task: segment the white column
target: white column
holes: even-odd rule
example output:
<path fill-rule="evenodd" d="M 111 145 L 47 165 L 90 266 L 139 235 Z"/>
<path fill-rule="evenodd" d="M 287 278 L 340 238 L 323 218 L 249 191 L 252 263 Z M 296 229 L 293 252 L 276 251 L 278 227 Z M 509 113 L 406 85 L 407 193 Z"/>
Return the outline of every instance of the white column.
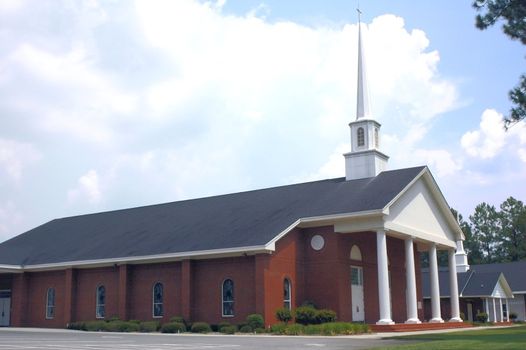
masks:
<path fill-rule="evenodd" d="M 432 319 L 428 322 L 435 323 L 439 323 L 444 322 L 441 317 L 440 302 L 439 279 L 437 257 L 437 251 L 435 243 L 431 243 L 429 251 L 429 266 L 430 272 L 431 294 Z"/>
<path fill-rule="evenodd" d="M 451 313 L 451 317 L 450 322 L 462 322 L 462 319 L 460 318 L 459 301 L 458 287 L 456 265 L 455 252 L 452 248 L 448 252 L 449 275 L 450 287 L 450 293 Z"/>
<path fill-rule="evenodd" d="M 413 324 L 422 322 L 418 319 L 417 302 L 416 283 L 415 270 L 413 241 L 412 237 L 405 239 L 406 276 L 406 298 L 407 316 L 407 320 L 404 322 Z"/>
<path fill-rule="evenodd" d="M 487 320 L 489 323 L 490 318 L 489 305 L 489 298 L 486 298 L 485 301 L 485 307 L 486 313 L 488 316 Z"/>
<path fill-rule="evenodd" d="M 497 308 L 495 306 L 495 298 L 491 298 L 493 299 L 493 322 L 497 322 Z"/>
<path fill-rule="evenodd" d="M 506 305 L 506 311 L 507 309 L 506 315 L 506 319 L 508 323 L 509 321 L 510 310 L 509 307 L 508 298 L 505 299 Z"/>
<path fill-rule="evenodd" d="M 499 298 L 500 308 L 500 322 L 504 322 L 503 309 L 502 298 Z"/>
<path fill-rule="evenodd" d="M 375 323 L 381 325 L 390 324 L 394 324 L 391 318 L 390 299 L 389 279 L 388 270 L 387 244 L 385 231 L 379 230 L 377 233 L 377 258 L 378 280 L 379 309 L 380 313 L 380 320 Z"/>

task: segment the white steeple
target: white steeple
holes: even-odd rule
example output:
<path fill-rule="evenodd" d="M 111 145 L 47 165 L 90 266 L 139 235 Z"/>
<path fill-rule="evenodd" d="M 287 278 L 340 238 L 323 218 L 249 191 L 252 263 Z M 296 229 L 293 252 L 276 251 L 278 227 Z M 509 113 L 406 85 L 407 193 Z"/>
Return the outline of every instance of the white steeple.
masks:
<path fill-rule="evenodd" d="M 365 53 L 362 36 L 361 27 L 360 11 L 358 8 L 358 54 L 357 97 L 356 120 L 349 124 L 351 135 L 351 152 L 344 154 L 346 165 L 346 179 L 349 180 L 372 177 L 376 176 L 387 168 L 387 164 L 388 156 L 379 151 L 380 142 L 379 133 L 381 125 L 372 118 L 370 110 L 367 81 L 366 76 Z"/>
<path fill-rule="evenodd" d="M 361 26 L 360 11 L 358 8 L 358 60 L 357 91 L 357 112 L 356 119 L 367 118 L 371 116 L 370 111 L 369 98 L 367 82 L 365 61 L 363 45 L 362 39 Z"/>

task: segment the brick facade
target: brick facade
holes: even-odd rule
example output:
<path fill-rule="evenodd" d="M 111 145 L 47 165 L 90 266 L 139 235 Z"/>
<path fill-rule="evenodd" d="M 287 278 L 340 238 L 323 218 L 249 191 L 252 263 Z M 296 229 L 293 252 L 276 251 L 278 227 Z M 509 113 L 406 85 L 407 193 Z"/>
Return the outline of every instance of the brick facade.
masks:
<path fill-rule="evenodd" d="M 0 286 L 9 286 L 12 291 L 11 326 L 63 327 L 71 321 L 94 320 L 96 316 L 96 288 L 103 284 L 106 290 L 105 318 L 118 317 L 122 319 L 157 320 L 164 322 L 177 315 L 194 322 L 203 321 L 213 324 L 226 321 L 241 324 L 251 312 L 263 314 L 267 325 L 275 322 L 275 310 L 283 306 L 283 284 L 285 277 L 291 281 L 291 292 L 292 306 L 296 307 L 306 300 L 312 301 L 319 307 L 335 310 L 340 321 L 352 321 L 350 265 L 363 267 L 365 318 L 366 323 L 374 323 L 379 319 L 376 255 L 376 234 L 372 232 L 345 234 L 335 233 L 332 226 L 311 228 L 297 228 L 276 242 L 276 250 L 271 254 L 170 262 L 150 264 L 122 265 L 94 268 L 73 269 L 45 272 L 27 272 L 20 274 L 0 274 Z M 406 318 L 405 285 L 405 257 L 403 240 L 389 237 L 387 242 L 391 280 L 392 312 L 394 322 L 403 322 Z M 223 317 L 221 288 L 223 281 L 228 278 L 234 281 L 234 317 Z M 155 319 L 152 312 L 152 288 L 156 282 L 162 283 L 164 289 L 163 316 Z M 45 317 L 46 294 L 47 288 L 55 288 L 56 294 L 55 316 L 52 320 Z M 313 235 L 321 235 L 325 241 L 324 247 L 318 251 L 313 250 L 309 244 Z M 422 301 L 419 259 L 415 251 L 418 301 Z M 362 261 L 350 261 L 350 252 L 354 244 L 361 249 Z M 423 310 L 419 308 L 419 317 L 423 317 Z"/>

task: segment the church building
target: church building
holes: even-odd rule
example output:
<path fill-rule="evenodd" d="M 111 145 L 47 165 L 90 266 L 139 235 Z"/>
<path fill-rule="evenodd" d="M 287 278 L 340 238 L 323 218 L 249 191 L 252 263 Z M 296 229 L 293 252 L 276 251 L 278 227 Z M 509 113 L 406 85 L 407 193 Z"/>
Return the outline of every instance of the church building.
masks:
<path fill-rule="evenodd" d="M 0 326 L 43 327 L 64 327 L 70 322 L 112 318 L 167 321 L 174 316 L 181 316 L 192 322 L 202 321 L 214 324 L 222 322 L 241 323 L 253 312 L 263 315 L 266 326 L 276 322 L 275 311 L 283 306 L 292 310 L 308 300 L 319 307 L 335 310 L 338 320 L 379 324 L 460 321 L 455 258 L 455 249 L 465 238 L 429 169 L 425 166 L 387 171 L 388 156 L 380 150 L 380 125 L 370 113 L 361 34 L 359 30 L 357 113 L 350 125 L 351 151 L 345 154 L 345 177 L 155 205 L 55 219 L 0 244 Z M 449 251 L 450 310 L 451 318 L 444 320 L 441 314 L 437 250 Z M 424 320 L 423 296 L 419 258 L 420 252 L 429 252 L 429 286 L 431 315 Z"/>

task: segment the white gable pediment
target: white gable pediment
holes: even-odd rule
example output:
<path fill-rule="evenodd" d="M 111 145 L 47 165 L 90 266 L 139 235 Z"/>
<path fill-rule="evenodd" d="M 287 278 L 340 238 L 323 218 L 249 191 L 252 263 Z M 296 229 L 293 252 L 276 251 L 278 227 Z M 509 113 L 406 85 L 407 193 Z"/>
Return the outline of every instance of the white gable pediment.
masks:
<path fill-rule="evenodd" d="M 513 292 L 512 291 L 510 287 L 502 273 L 499 277 L 498 281 L 491 295 L 492 297 L 497 298 L 514 298 Z"/>
<path fill-rule="evenodd" d="M 449 210 L 450 210 L 442 196 L 436 184 L 427 170 L 426 173 L 419 177 L 402 192 L 388 207 L 388 213 L 385 217 L 385 227 L 390 230 L 410 235 L 423 240 L 435 242 L 439 244 L 455 248 L 455 243 L 461 236 L 461 231 Z"/>

